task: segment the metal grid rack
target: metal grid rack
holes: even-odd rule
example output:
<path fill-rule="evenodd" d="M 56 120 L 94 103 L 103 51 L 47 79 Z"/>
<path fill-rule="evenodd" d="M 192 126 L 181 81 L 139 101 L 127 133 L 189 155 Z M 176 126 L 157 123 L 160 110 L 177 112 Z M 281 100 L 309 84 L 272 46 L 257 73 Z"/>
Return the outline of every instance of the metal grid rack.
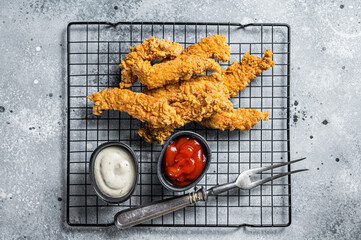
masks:
<path fill-rule="evenodd" d="M 232 99 L 233 107 L 254 108 L 270 112 L 269 121 L 257 124 L 250 132 L 210 130 L 194 123 L 187 124 L 183 129 L 194 131 L 205 137 L 209 143 L 213 152 L 212 164 L 207 174 L 197 186 L 206 188 L 234 180 L 240 172 L 247 169 L 290 160 L 289 119 L 290 30 L 287 24 L 253 24 L 243 25 L 235 23 L 182 23 L 122 22 L 114 24 L 105 22 L 81 22 L 68 24 L 67 33 L 68 107 L 67 158 L 67 223 L 72 226 L 112 226 L 115 213 L 123 209 L 174 196 L 179 194 L 163 189 L 156 176 L 156 162 L 161 149 L 161 145 L 145 143 L 137 134 L 137 129 L 144 124 L 126 114 L 114 111 L 106 111 L 99 117 L 92 115 L 92 104 L 85 96 L 109 87 L 117 87 L 120 79 L 119 61 L 129 52 L 129 47 L 141 43 L 143 39 L 153 36 L 178 42 L 186 47 L 211 34 L 224 34 L 231 48 L 231 61 L 220 65 L 227 67 L 234 61 L 239 61 L 246 51 L 261 57 L 263 50 L 270 49 L 274 52 L 275 66 L 258 77 L 244 90 Z M 291 223 L 291 184 L 290 177 L 282 178 L 249 191 L 234 190 L 211 199 L 206 203 L 201 203 L 148 222 L 142 225 L 153 226 L 195 226 L 200 227 L 213 226 L 232 227 L 243 226 L 266 227 L 285 227 Z M 140 175 L 135 193 L 129 201 L 116 205 L 107 204 L 97 197 L 90 183 L 88 169 L 90 155 L 97 146 L 108 141 L 121 141 L 129 145 L 135 150 L 139 163 Z M 140 92 L 143 87 L 137 83 L 131 90 Z M 277 172 L 266 174 L 260 174 L 260 178 Z M 283 171 L 290 170 L 284 167 Z"/>

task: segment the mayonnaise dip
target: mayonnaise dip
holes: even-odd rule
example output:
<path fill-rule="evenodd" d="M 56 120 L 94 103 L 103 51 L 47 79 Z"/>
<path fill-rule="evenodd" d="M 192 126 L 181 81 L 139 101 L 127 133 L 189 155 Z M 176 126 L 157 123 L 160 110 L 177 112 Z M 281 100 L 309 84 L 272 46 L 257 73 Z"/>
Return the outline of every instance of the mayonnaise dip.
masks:
<path fill-rule="evenodd" d="M 107 147 L 100 151 L 95 160 L 94 167 L 94 172 L 96 183 L 100 190 L 105 194 L 111 197 L 120 197 L 125 195 L 132 190 L 133 185 L 135 184 L 136 174 L 135 164 L 132 155 L 125 149 L 121 147 L 115 146 L 110 146 L 112 147 Z"/>

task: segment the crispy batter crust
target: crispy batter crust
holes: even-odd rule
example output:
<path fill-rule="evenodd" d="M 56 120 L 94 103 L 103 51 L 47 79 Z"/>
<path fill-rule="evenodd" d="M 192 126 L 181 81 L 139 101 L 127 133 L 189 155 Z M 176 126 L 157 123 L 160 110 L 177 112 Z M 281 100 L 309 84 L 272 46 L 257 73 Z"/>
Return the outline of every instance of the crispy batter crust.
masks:
<path fill-rule="evenodd" d="M 240 63 L 234 62 L 225 72 L 219 73 L 214 73 L 210 76 L 194 76 L 191 80 L 169 85 L 155 89 L 144 89 L 142 93 L 158 98 L 165 98 L 170 103 L 183 100 L 188 94 L 197 94 L 214 90 L 223 92 L 228 98 L 233 97 L 240 91 L 247 87 L 251 80 L 266 70 L 274 66 L 272 59 L 273 53 L 269 50 L 265 50 L 263 59 L 246 53 L 244 57 Z"/>
<path fill-rule="evenodd" d="M 138 77 L 140 81 L 150 89 L 161 87 L 168 84 L 175 83 L 181 80 L 189 80 L 194 74 L 203 74 L 208 70 L 213 70 L 218 72 L 222 72 L 220 65 L 210 58 L 215 58 L 222 61 L 229 61 L 230 57 L 230 49 L 223 35 L 211 35 L 211 36 L 201 39 L 199 43 L 193 44 L 180 54 L 178 45 L 171 45 L 169 41 L 160 39 L 152 38 L 144 40 L 143 44 L 139 45 L 121 61 L 120 67 L 123 68 L 122 73 L 122 81 L 119 88 L 129 88 L 136 82 Z M 156 60 L 167 59 L 152 66 L 149 60 Z M 174 48 L 174 53 L 170 50 Z"/>
<path fill-rule="evenodd" d="M 177 83 L 153 90 L 145 89 L 143 92 L 148 95 L 161 99 L 166 99 L 170 104 L 184 101 L 190 96 L 217 91 L 226 98 L 232 97 L 245 88 L 250 82 L 254 78 L 264 70 L 274 66 L 272 59 L 272 51 L 266 50 L 264 58 L 259 58 L 246 53 L 243 60 L 239 63 L 235 62 L 222 74 L 215 73 L 209 76 L 194 77 L 191 81 Z M 219 112 L 208 117 L 206 116 L 199 120 L 192 120 L 200 122 L 203 125 L 219 129 L 233 129 L 237 128 L 241 130 L 248 130 L 262 119 L 267 120 L 268 112 L 261 112 L 254 110 L 231 109 L 228 113 Z M 138 131 L 138 134 L 143 137 L 148 141 L 155 141 L 162 143 L 171 133 L 175 128 L 171 126 L 167 126 L 163 128 L 156 128 L 151 126 L 151 124 L 147 124 L 145 128 Z M 194 109 L 190 105 L 189 109 Z"/>
<path fill-rule="evenodd" d="M 194 55 L 182 55 L 172 60 L 161 63 L 153 65 L 148 61 L 139 61 L 132 66 L 132 73 L 137 76 L 142 84 L 146 85 L 148 89 L 151 89 L 178 82 L 181 80 L 189 80 L 196 74 L 204 74 L 208 70 L 213 70 L 218 72 L 222 72 L 223 70 L 219 64 L 212 59 L 208 58 L 201 57 Z"/>
<path fill-rule="evenodd" d="M 183 48 L 180 44 L 163 39 L 159 39 L 152 37 L 148 38 L 150 39 L 145 39 L 142 44 L 137 45 L 135 48 L 129 47 L 132 51 L 126 56 L 124 62 L 122 59 L 121 62 L 120 67 L 123 68 L 122 73 L 122 81 L 120 84 L 120 88 L 129 88 L 137 81 L 137 77 L 132 73 L 131 68 L 134 64 L 140 61 L 144 61 L 159 60 L 164 58 L 168 58 L 172 59 L 180 55 L 183 49 Z"/>
<path fill-rule="evenodd" d="M 174 129 L 182 126 L 191 121 L 197 121 L 206 126 L 221 129 L 232 129 L 248 130 L 262 119 L 267 120 L 268 112 L 261 112 L 257 110 L 247 109 L 240 109 L 234 110 L 228 98 L 234 96 L 248 85 L 252 79 L 274 65 L 272 58 L 272 51 L 266 50 L 263 58 L 252 56 L 246 53 L 243 60 L 239 63 L 235 62 L 228 69 L 221 73 L 214 73 L 210 76 L 193 77 L 188 81 L 179 82 L 155 89 L 146 89 L 141 93 L 136 93 L 128 90 L 114 89 L 106 89 L 88 97 L 94 102 L 93 111 L 96 115 L 100 114 L 103 109 L 110 109 L 128 112 L 132 116 L 148 123 L 145 127 L 139 130 L 138 134 L 150 142 L 155 140 L 161 143 L 172 133 Z"/>
<path fill-rule="evenodd" d="M 228 130 L 232 131 L 236 129 L 243 131 L 249 130 L 261 120 L 268 120 L 269 111 L 262 112 L 255 109 L 247 109 L 239 108 L 237 109 L 233 109 L 230 111 L 226 111 L 214 114 L 209 118 L 205 118 L 201 121 L 199 123 L 204 126 L 211 128 L 223 130 Z"/>
<path fill-rule="evenodd" d="M 225 39 L 225 35 L 211 35 L 208 37 L 202 38 L 199 42 L 188 47 L 182 52 L 182 54 L 187 55 L 195 55 L 206 58 L 215 58 L 218 60 L 225 62 L 230 60 L 230 48 Z"/>
<path fill-rule="evenodd" d="M 157 126 L 156 127 L 149 123 L 145 127 L 138 130 L 138 134 L 142 137 L 148 142 L 156 141 L 161 144 L 163 144 L 164 140 L 171 135 L 174 130 L 175 129 L 185 125 L 186 124 L 193 121 L 201 121 L 205 118 L 209 117 L 216 113 L 220 113 L 224 111 L 230 111 L 233 109 L 232 104 L 224 95 L 217 91 L 213 91 L 208 93 L 202 93 L 196 96 L 192 95 L 187 96 L 187 100 L 183 102 L 176 102 L 170 105 L 175 108 L 178 116 L 180 116 L 183 122 L 176 122 L 170 125 L 165 124 L 161 127 Z"/>
<path fill-rule="evenodd" d="M 115 110 L 128 112 L 129 114 L 143 122 L 146 121 L 155 126 L 164 126 L 164 124 L 171 124 L 182 120 L 174 108 L 169 105 L 164 99 L 157 99 L 151 96 L 146 95 L 141 93 L 136 93 L 129 90 L 114 88 L 110 89 L 105 89 L 97 93 L 88 96 L 89 99 L 94 102 L 93 108 L 93 112 L 96 116 L 102 114 L 102 110 Z"/>

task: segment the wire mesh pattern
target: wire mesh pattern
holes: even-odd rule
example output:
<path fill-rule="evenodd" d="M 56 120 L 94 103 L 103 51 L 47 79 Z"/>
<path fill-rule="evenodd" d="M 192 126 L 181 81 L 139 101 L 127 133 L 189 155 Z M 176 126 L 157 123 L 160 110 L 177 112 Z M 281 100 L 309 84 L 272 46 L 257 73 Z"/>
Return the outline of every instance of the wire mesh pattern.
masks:
<path fill-rule="evenodd" d="M 195 123 L 191 123 L 177 130 L 190 130 L 201 134 L 210 144 L 213 154 L 212 162 L 208 172 L 197 187 L 208 187 L 232 181 L 244 170 L 290 160 L 289 121 L 290 30 L 286 24 L 255 24 L 243 25 L 231 23 L 166 23 L 126 22 L 114 24 L 104 22 L 88 23 L 69 23 L 67 36 L 68 78 L 67 195 L 67 223 L 73 226 L 112 226 L 115 213 L 123 209 L 185 193 L 174 193 L 163 188 L 156 175 L 157 161 L 162 145 L 146 143 L 137 134 L 137 129 L 145 125 L 124 112 L 106 111 L 99 117 L 92 115 L 92 103 L 85 97 L 105 88 L 118 86 L 120 79 L 119 63 L 129 51 L 129 46 L 134 46 L 151 36 L 178 42 L 185 48 L 212 34 L 224 34 L 231 48 L 231 61 L 220 65 L 225 68 L 235 61 L 240 61 L 245 52 L 261 57 L 265 49 L 272 49 L 274 56 L 275 66 L 253 80 L 248 87 L 231 100 L 235 108 L 254 108 L 270 112 L 269 121 L 261 122 L 248 132 L 234 131 L 223 131 L 205 128 Z M 205 203 L 201 203 L 148 222 L 142 225 L 153 226 L 219 226 L 228 227 L 243 226 L 280 227 L 289 225 L 291 221 L 291 192 L 290 177 L 285 177 L 248 191 L 234 190 L 210 199 Z M 109 141 L 122 141 L 133 148 L 139 161 L 139 178 L 135 194 L 126 202 L 115 205 L 108 204 L 97 197 L 90 183 L 88 171 L 89 159 L 93 150 L 99 145 Z M 289 169 L 286 167 L 278 171 L 260 174 L 258 178 L 267 177 Z M 137 83 L 132 87 L 132 91 L 141 91 L 144 87 Z"/>

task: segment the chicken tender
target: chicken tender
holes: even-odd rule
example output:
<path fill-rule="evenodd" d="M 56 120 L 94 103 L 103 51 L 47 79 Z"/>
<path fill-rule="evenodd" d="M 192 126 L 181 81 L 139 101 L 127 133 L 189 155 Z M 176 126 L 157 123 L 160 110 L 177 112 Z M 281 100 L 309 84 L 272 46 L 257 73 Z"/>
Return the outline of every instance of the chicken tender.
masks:
<path fill-rule="evenodd" d="M 122 111 L 126 112 L 143 122 L 146 121 L 150 123 L 156 127 L 157 126 L 161 127 L 165 124 L 171 124 L 182 121 L 181 117 L 177 113 L 174 107 L 172 107 L 168 104 L 166 100 L 162 99 L 158 99 L 151 96 L 140 93 L 136 93 L 129 90 L 114 88 L 110 89 L 105 89 L 97 93 L 88 96 L 89 99 L 94 102 L 93 108 L 93 112 L 96 116 L 102 114 L 102 110 L 115 110 Z"/>
<path fill-rule="evenodd" d="M 201 57 L 210 58 L 215 58 L 218 60 L 225 62 L 230 60 L 230 48 L 225 39 L 225 35 L 211 35 L 208 37 L 202 38 L 198 43 L 191 45 L 185 49 L 182 53 L 182 55 L 196 55 Z"/>
<path fill-rule="evenodd" d="M 161 87 L 168 84 L 177 82 L 181 80 L 189 80 L 194 74 L 203 74 L 208 70 L 213 70 L 218 72 L 222 72 L 222 67 L 213 60 L 207 58 L 215 58 L 222 61 L 229 61 L 230 57 L 230 49 L 223 35 L 211 35 L 211 36 L 201 39 L 200 42 L 192 45 L 182 52 L 180 56 L 172 60 L 175 55 L 167 56 L 162 55 L 165 60 L 152 66 L 149 60 L 160 59 L 159 54 L 155 56 L 153 52 L 148 52 L 141 56 L 152 56 L 148 58 L 138 56 L 137 52 L 137 47 L 141 50 L 138 51 L 142 51 L 144 47 L 142 47 L 145 43 L 137 46 L 134 51 L 127 55 L 124 61 L 121 62 L 122 72 L 122 81 L 120 85 L 121 88 L 129 88 L 135 83 L 138 77 L 140 81 L 150 89 Z M 159 53 L 159 51 L 155 51 L 154 52 Z"/>
<path fill-rule="evenodd" d="M 192 95 L 188 96 L 188 100 L 181 102 L 176 102 L 170 105 L 175 108 L 177 113 L 183 120 L 183 122 L 175 122 L 169 125 L 165 124 L 163 127 L 155 126 L 148 122 L 145 127 L 138 130 L 138 134 L 142 137 L 148 142 L 156 141 L 161 144 L 163 144 L 164 140 L 171 135 L 172 132 L 177 128 L 181 127 L 190 122 L 195 121 L 201 121 L 205 118 L 208 118 L 216 113 L 220 113 L 224 111 L 230 111 L 233 109 L 232 104 L 224 95 L 216 91 L 214 91 L 207 93 L 203 93 L 196 96 Z"/>
<path fill-rule="evenodd" d="M 165 99 L 171 104 L 188 100 L 188 96 L 217 91 L 227 99 L 234 96 L 248 85 L 252 79 L 274 65 L 272 58 L 272 51 L 266 50 L 263 58 L 252 56 L 246 53 L 243 60 L 239 63 L 235 62 L 222 74 L 215 73 L 210 76 L 195 77 L 190 81 L 182 82 L 151 90 L 145 89 L 143 92 L 148 95 L 161 99 Z M 238 110 L 231 109 L 229 113 L 223 112 L 203 117 L 201 121 L 195 120 L 204 125 L 220 129 L 233 129 L 237 128 L 241 130 L 248 130 L 262 119 L 267 120 L 268 112 L 263 113 L 256 110 Z M 174 124 L 163 128 L 155 127 L 148 123 L 145 128 L 137 132 L 148 141 L 156 141 L 161 144 L 176 128 Z M 184 109 L 183 112 L 191 111 L 193 107 L 189 106 L 190 109 Z"/>
<path fill-rule="evenodd" d="M 187 98 L 188 95 L 194 95 L 209 91 L 220 91 L 224 93 L 227 98 L 233 97 L 240 91 L 247 87 L 251 80 L 253 79 L 264 71 L 274 66 L 272 59 L 273 53 L 269 50 L 265 50 L 263 59 L 252 55 L 247 52 L 240 63 L 234 62 L 228 69 L 221 73 L 214 73 L 209 76 L 196 76 L 191 79 L 192 80 L 180 82 L 155 89 L 144 89 L 142 93 L 158 98 L 165 98 L 169 103 L 176 102 L 180 102 Z"/>
<path fill-rule="evenodd" d="M 212 59 L 208 58 L 201 57 L 194 55 L 182 55 L 172 60 L 161 63 L 153 65 L 148 61 L 139 61 L 132 66 L 132 73 L 137 76 L 141 83 L 147 86 L 148 89 L 158 88 L 168 84 L 175 83 L 181 80 L 188 80 L 192 78 L 196 74 L 204 74 L 208 70 L 213 70 L 218 72 L 222 72 L 223 70 L 219 64 Z"/>
<path fill-rule="evenodd" d="M 262 112 L 255 109 L 247 109 L 239 108 L 237 109 L 233 109 L 230 111 L 225 111 L 218 113 L 214 114 L 209 118 L 205 118 L 201 121 L 199 123 L 204 126 L 207 127 L 222 130 L 228 130 L 232 131 L 236 129 L 243 131 L 249 130 L 261 120 L 268 120 L 269 111 Z"/>
<path fill-rule="evenodd" d="M 130 115 L 148 123 L 145 127 L 139 130 L 138 134 L 143 137 L 149 142 L 154 141 L 161 143 L 177 128 L 183 126 L 187 123 L 193 121 L 197 121 L 206 126 L 221 129 L 232 129 L 248 130 L 262 119 L 267 120 L 268 112 L 259 112 L 258 110 L 246 109 L 240 109 L 234 110 L 231 103 L 228 98 L 235 96 L 240 91 L 244 89 L 250 82 L 255 77 L 274 65 L 272 58 L 272 51 L 266 50 L 263 58 L 252 56 L 247 52 L 240 63 L 234 62 L 226 71 L 219 73 L 214 73 L 210 76 L 200 76 L 194 77 L 188 81 L 179 82 L 155 89 L 146 89 L 141 93 L 135 93 L 129 90 L 113 89 L 106 89 L 88 97 L 95 103 L 93 107 L 94 114 L 100 114 L 102 109 L 111 109 L 128 112 Z"/>
<path fill-rule="evenodd" d="M 261 120 L 268 120 L 268 111 L 262 112 L 255 109 L 240 109 L 235 109 L 223 111 L 213 114 L 209 117 L 206 115 L 203 116 L 202 120 L 198 122 L 202 125 L 210 128 L 222 130 L 228 130 L 232 131 L 236 129 L 243 131 L 249 130 Z M 164 127 L 160 128 L 156 128 L 148 123 L 145 127 L 138 130 L 138 134 L 146 140 L 144 141 L 151 142 L 156 141 L 160 144 L 163 144 L 165 139 L 169 137 L 176 128 L 180 127 L 179 125 L 175 124 L 168 125 Z M 188 110 L 186 104 L 183 109 L 185 114 Z M 195 118 L 193 121 L 197 121 Z"/>
<path fill-rule="evenodd" d="M 181 54 L 183 48 L 180 44 L 163 39 L 159 39 L 152 37 L 148 39 L 144 39 L 143 44 L 138 45 L 134 48 L 130 46 L 131 52 L 125 57 L 125 61 L 121 60 L 120 68 L 123 68 L 122 73 L 122 81 L 120 84 L 120 88 L 129 88 L 137 81 L 137 77 L 132 73 L 131 68 L 133 65 L 139 61 L 144 61 L 159 60 L 165 58 L 173 59 Z"/>

